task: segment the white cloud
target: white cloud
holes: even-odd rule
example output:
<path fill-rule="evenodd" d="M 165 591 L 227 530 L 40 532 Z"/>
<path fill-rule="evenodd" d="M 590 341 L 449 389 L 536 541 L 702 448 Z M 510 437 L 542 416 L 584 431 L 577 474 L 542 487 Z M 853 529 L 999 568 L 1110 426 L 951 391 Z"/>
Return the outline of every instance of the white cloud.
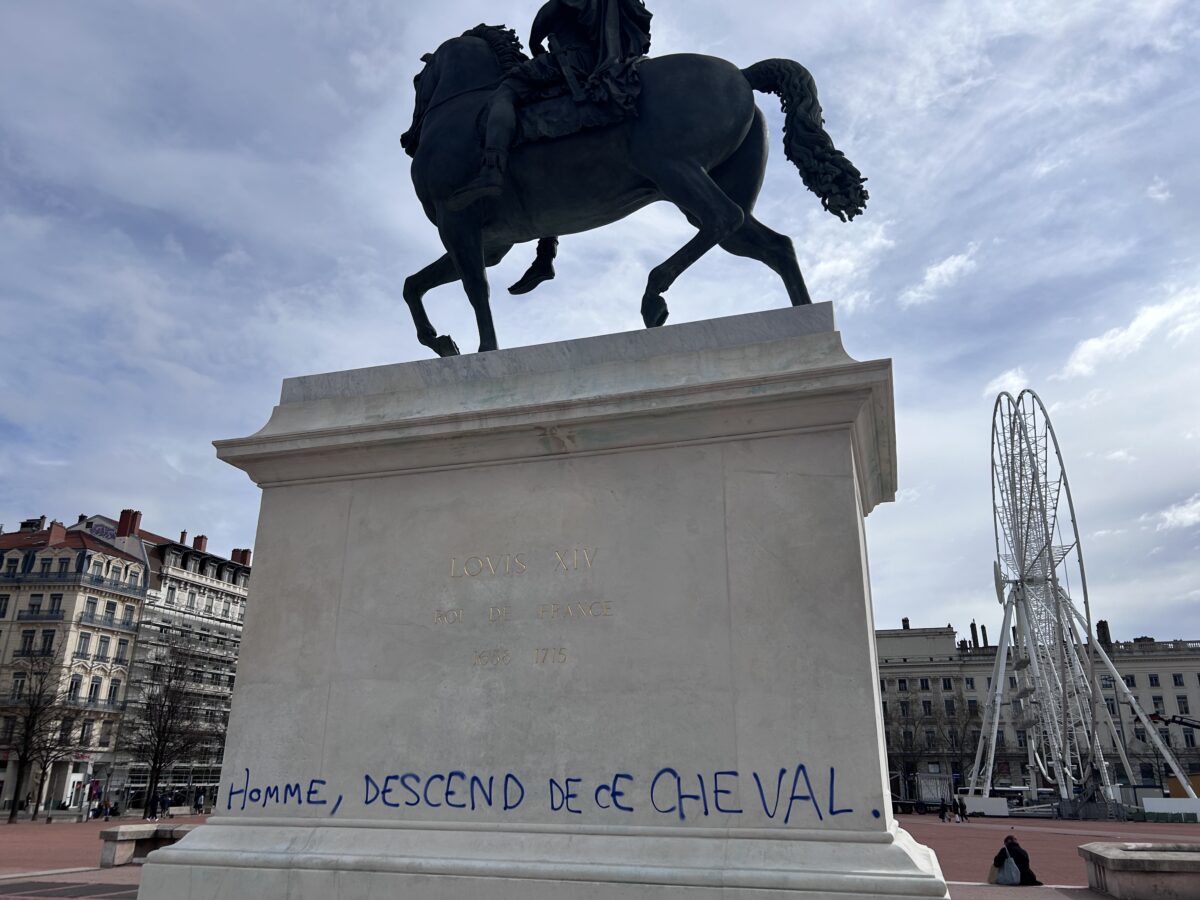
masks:
<path fill-rule="evenodd" d="M 1200 523 L 1200 493 L 1196 493 L 1187 500 L 1175 504 L 1155 514 L 1155 517 L 1159 520 L 1155 530 L 1160 531 L 1191 527 Z"/>
<path fill-rule="evenodd" d="M 1015 395 L 1028 386 L 1028 379 L 1023 367 L 1018 366 L 1001 373 L 989 381 L 982 391 L 981 396 L 993 399 L 1001 392 L 1006 391 Z"/>
<path fill-rule="evenodd" d="M 926 268 L 921 282 L 903 291 L 899 299 L 900 307 L 906 308 L 927 303 L 933 300 L 943 291 L 955 285 L 965 276 L 975 270 L 977 264 L 974 258 L 979 245 L 973 241 L 964 251 L 946 258 Z"/>
<path fill-rule="evenodd" d="M 1173 196 L 1166 181 L 1160 177 L 1156 176 L 1151 182 L 1147 188 L 1146 193 L 1147 197 L 1157 202 L 1161 203 L 1165 202 Z"/>
<path fill-rule="evenodd" d="M 1131 454 L 1127 449 L 1122 448 L 1110 452 L 1104 455 L 1104 459 L 1114 462 L 1127 463 L 1131 463 L 1136 461 L 1136 457 Z"/>
<path fill-rule="evenodd" d="M 1128 325 L 1111 328 L 1101 336 L 1085 339 L 1075 346 L 1059 377 L 1066 378 L 1092 375 L 1103 364 L 1130 356 L 1154 336 L 1165 331 L 1173 339 L 1185 338 L 1200 322 L 1200 289 L 1194 288 L 1176 294 L 1166 302 L 1142 306 Z"/>

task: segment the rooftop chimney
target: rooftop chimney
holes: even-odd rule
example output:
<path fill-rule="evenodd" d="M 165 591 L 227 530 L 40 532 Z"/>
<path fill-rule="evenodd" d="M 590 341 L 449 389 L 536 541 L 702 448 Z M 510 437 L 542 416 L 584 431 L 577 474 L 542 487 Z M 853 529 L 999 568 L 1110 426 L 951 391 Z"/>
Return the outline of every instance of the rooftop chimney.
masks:
<path fill-rule="evenodd" d="M 186 530 L 182 530 L 180 534 L 179 543 L 183 545 L 187 545 L 187 540 L 188 534 Z"/>
<path fill-rule="evenodd" d="M 989 646 L 988 637 L 987 632 L 986 625 L 980 626 L 981 634 L 982 646 L 986 648 Z"/>
<path fill-rule="evenodd" d="M 56 520 L 49 525 L 49 533 L 47 537 L 47 545 L 50 546 L 60 543 L 66 539 L 67 533 L 63 523 Z"/>
<path fill-rule="evenodd" d="M 206 552 L 207 544 L 207 536 L 203 535 L 197 535 L 193 540 L 192 548 L 197 551 L 202 552 Z"/>
<path fill-rule="evenodd" d="M 910 621 L 908 617 L 904 617 L 902 620 L 902 630 L 910 630 Z"/>
<path fill-rule="evenodd" d="M 1106 651 L 1110 651 L 1112 642 L 1109 624 L 1107 620 L 1102 619 L 1097 622 L 1096 632 L 1098 641 Z"/>
<path fill-rule="evenodd" d="M 122 510 L 116 533 L 118 537 L 123 537 L 132 535 L 136 535 L 140 527 L 140 523 L 142 515 L 140 511 L 130 509 Z"/>
<path fill-rule="evenodd" d="M 979 646 L 979 639 L 977 626 L 975 621 L 973 619 L 970 625 L 970 631 L 971 637 L 970 642 L 970 646 L 977 649 Z"/>
<path fill-rule="evenodd" d="M 241 548 L 232 550 L 231 559 L 234 563 L 248 567 L 250 566 L 251 550 L 247 548 Z"/>
<path fill-rule="evenodd" d="M 83 524 L 87 518 L 86 514 L 80 513 L 77 520 L 77 525 Z"/>
<path fill-rule="evenodd" d="M 246 547 L 243 551 L 243 557 L 242 564 L 247 567 L 251 567 L 252 549 Z"/>
<path fill-rule="evenodd" d="M 46 523 L 46 518 L 43 514 L 40 518 L 23 520 L 20 524 L 19 529 L 20 532 L 39 532 L 45 529 Z"/>

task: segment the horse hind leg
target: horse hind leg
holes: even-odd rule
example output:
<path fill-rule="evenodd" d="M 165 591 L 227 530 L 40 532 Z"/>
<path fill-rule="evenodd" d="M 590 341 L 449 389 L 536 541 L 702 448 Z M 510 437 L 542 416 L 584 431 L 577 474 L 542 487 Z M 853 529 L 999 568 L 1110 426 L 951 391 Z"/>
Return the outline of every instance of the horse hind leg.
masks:
<path fill-rule="evenodd" d="M 646 174 L 653 180 L 665 197 L 679 206 L 698 229 L 698 233 L 674 254 L 650 271 L 641 308 L 643 320 L 647 327 L 658 327 L 666 321 L 669 312 L 663 295 L 682 273 L 713 247 L 725 240 L 742 226 L 745 215 L 743 209 L 724 192 L 699 164 L 675 163 L 665 170 Z"/>
<path fill-rule="evenodd" d="M 732 254 L 757 260 L 764 263 L 779 275 L 783 282 L 793 306 L 803 305 L 811 302 L 796 256 L 793 244 L 790 238 L 767 227 L 748 214 L 742 226 L 721 243 L 722 248 Z"/>

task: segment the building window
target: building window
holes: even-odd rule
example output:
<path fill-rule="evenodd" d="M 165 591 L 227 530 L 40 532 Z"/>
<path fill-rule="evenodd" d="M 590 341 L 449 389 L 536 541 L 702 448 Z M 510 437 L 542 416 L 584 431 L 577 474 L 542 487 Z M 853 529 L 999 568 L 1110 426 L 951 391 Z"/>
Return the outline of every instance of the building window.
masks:
<path fill-rule="evenodd" d="M 1132 688 L 1136 688 L 1136 678 L 1133 674 L 1128 674 L 1122 677 L 1127 687 Z"/>
<path fill-rule="evenodd" d="M 996 735 L 996 748 L 1004 748 L 1006 745 L 1005 731 L 1002 729 L 998 729 Z"/>
<path fill-rule="evenodd" d="M 24 696 L 25 680 L 25 673 L 21 672 L 15 672 L 12 677 L 12 683 L 10 691 L 10 697 L 15 700 L 22 698 Z"/>
<path fill-rule="evenodd" d="M 1147 737 L 1144 726 L 1139 724 L 1134 726 L 1134 739 L 1146 743 Z"/>
<path fill-rule="evenodd" d="M 93 676 L 90 681 L 87 699 L 89 703 L 94 703 L 99 700 L 101 690 L 102 680 L 101 676 Z"/>
<path fill-rule="evenodd" d="M 1160 739 L 1165 746 L 1170 747 L 1172 744 L 1169 729 L 1165 727 L 1158 729 Z"/>
<path fill-rule="evenodd" d="M 49 611 L 57 613 L 61 611 L 63 595 L 60 593 L 54 593 L 50 595 L 50 602 Z"/>
<path fill-rule="evenodd" d="M 947 716 L 952 717 L 956 716 L 955 700 L 952 698 L 944 698 L 944 705 Z"/>
<path fill-rule="evenodd" d="M 1011 702 L 1012 711 L 1014 718 L 1023 714 L 1023 705 L 1022 700 L 1018 698 L 1014 698 Z"/>
<path fill-rule="evenodd" d="M 52 560 L 48 558 L 40 559 L 40 575 L 46 575 L 50 574 Z"/>
<path fill-rule="evenodd" d="M 85 602 L 85 613 L 88 618 L 92 618 L 94 619 L 97 613 L 97 608 L 98 600 L 94 597 L 88 597 Z"/>
<path fill-rule="evenodd" d="M 0 743 L 8 744 L 12 742 L 15 736 L 16 718 L 11 716 L 3 718 L 3 726 L 0 730 Z"/>
<path fill-rule="evenodd" d="M 16 575 L 17 563 L 16 559 L 11 559 L 6 562 L 5 575 L 10 576 Z"/>
<path fill-rule="evenodd" d="M 95 659 L 100 662 L 108 662 L 110 644 L 111 640 L 107 635 L 103 635 L 98 638 L 98 644 Z"/>
<path fill-rule="evenodd" d="M 968 715 L 972 717 L 976 716 L 978 713 L 978 702 L 976 698 L 967 698 L 968 710 Z"/>
<path fill-rule="evenodd" d="M 58 572 L 63 575 L 68 574 L 69 566 L 69 558 L 63 558 L 58 561 Z"/>
<path fill-rule="evenodd" d="M 975 690 L 975 681 L 974 677 L 964 677 L 965 688 L 968 690 Z"/>
<path fill-rule="evenodd" d="M 932 700 L 922 700 L 922 715 L 927 717 L 933 715 Z"/>
<path fill-rule="evenodd" d="M 1112 690 L 1115 686 L 1114 680 L 1111 675 L 1106 674 L 1101 676 L 1100 681 L 1102 689 Z"/>
<path fill-rule="evenodd" d="M 116 663 L 126 663 L 128 659 L 128 645 L 129 643 L 127 639 L 118 639 L 116 654 L 114 661 Z"/>
<path fill-rule="evenodd" d="M 941 772 L 940 762 L 929 762 L 927 765 L 927 770 L 929 774 L 940 774 Z"/>
<path fill-rule="evenodd" d="M 1148 677 L 1149 677 L 1149 687 L 1159 687 L 1160 683 L 1158 674 L 1151 673 Z"/>
<path fill-rule="evenodd" d="M 71 718 L 65 718 L 60 722 L 60 727 L 58 741 L 60 745 L 65 746 L 70 744 L 75 721 Z"/>
<path fill-rule="evenodd" d="M 28 605 L 29 612 L 36 614 L 41 612 L 41 607 L 43 598 L 42 594 L 39 593 L 35 594 L 31 594 L 29 598 Z"/>
<path fill-rule="evenodd" d="M 1191 727 L 1183 727 L 1183 737 L 1184 747 L 1189 749 L 1197 747 L 1196 746 L 1195 730 Z"/>
<path fill-rule="evenodd" d="M 111 623 L 115 622 L 117 607 L 117 603 L 114 601 L 106 601 L 104 615 L 104 619 L 106 623 Z"/>
<path fill-rule="evenodd" d="M 123 618 L 122 620 L 125 625 L 132 625 L 134 621 L 134 616 L 135 610 L 133 605 L 128 604 L 124 606 L 123 613 Z"/>
<path fill-rule="evenodd" d="M 948 692 L 952 690 L 952 678 L 942 678 L 941 682 L 942 684 L 942 692 Z"/>
<path fill-rule="evenodd" d="M 921 691 L 930 691 L 930 678 L 920 678 L 919 681 Z"/>
<path fill-rule="evenodd" d="M 932 730 L 927 730 L 924 732 L 925 738 L 925 749 L 934 749 L 936 745 L 936 733 Z"/>
<path fill-rule="evenodd" d="M 108 703 L 115 706 L 119 702 L 120 690 L 123 682 L 119 679 L 112 679 L 110 682 L 108 694 Z"/>
<path fill-rule="evenodd" d="M 71 676 L 68 689 L 68 698 L 71 700 L 78 700 L 81 690 L 82 676 L 75 674 Z"/>
<path fill-rule="evenodd" d="M 86 659 L 89 655 L 91 634 L 87 632 L 80 632 L 77 641 L 77 645 L 75 653 L 75 658 Z"/>
<path fill-rule="evenodd" d="M 1184 677 L 1182 673 L 1174 673 L 1172 677 L 1173 687 L 1184 687 Z"/>
<path fill-rule="evenodd" d="M 882 701 L 881 706 L 882 717 L 886 720 L 888 713 L 887 705 L 887 701 Z"/>
<path fill-rule="evenodd" d="M 230 617 L 231 607 L 231 602 L 229 599 L 225 599 L 223 605 L 222 616 L 226 618 Z"/>
<path fill-rule="evenodd" d="M 108 720 L 102 722 L 99 739 L 99 747 L 107 747 L 111 744 L 112 730 L 112 722 Z"/>
<path fill-rule="evenodd" d="M 1017 679 L 1015 676 L 1009 676 L 1009 687 L 1014 690 L 1018 688 Z"/>
<path fill-rule="evenodd" d="M 165 600 L 166 604 L 174 605 L 176 601 L 176 588 L 173 586 L 169 586 L 167 590 Z"/>
<path fill-rule="evenodd" d="M 206 596 L 205 608 L 205 612 L 210 614 L 213 612 L 214 604 L 214 599 L 211 594 Z"/>
<path fill-rule="evenodd" d="M 41 636 L 42 641 L 40 651 L 42 655 L 48 656 L 52 654 L 53 650 L 54 639 L 56 634 L 55 630 L 43 630 Z"/>
<path fill-rule="evenodd" d="M 9 594 L 0 594 L 0 618 L 4 618 L 6 616 L 8 608 L 10 596 Z"/>
<path fill-rule="evenodd" d="M 1107 698 L 1105 701 L 1106 706 L 1111 717 L 1117 715 L 1117 709 L 1115 700 L 1111 698 Z"/>
<path fill-rule="evenodd" d="M 1165 706 L 1163 697 L 1160 695 L 1154 695 L 1151 699 L 1154 712 L 1160 715 L 1165 714 Z"/>
<path fill-rule="evenodd" d="M 187 605 L 188 609 L 196 609 L 196 593 L 194 590 L 188 592 Z"/>
<path fill-rule="evenodd" d="M 1139 767 L 1141 780 L 1144 785 L 1156 784 L 1154 766 L 1150 763 L 1141 763 Z"/>
<path fill-rule="evenodd" d="M 951 748 L 957 748 L 959 745 L 959 738 L 957 729 L 952 727 L 948 729 L 948 740 Z"/>
<path fill-rule="evenodd" d="M 86 720 L 81 724 L 80 737 L 80 742 L 84 747 L 91 745 L 93 729 L 94 724 L 92 720 Z"/>
<path fill-rule="evenodd" d="M 910 715 L 910 706 L 909 701 L 902 700 L 899 705 L 901 717 L 907 719 Z"/>
<path fill-rule="evenodd" d="M 1176 695 L 1176 701 L 1179 715 L 1190 715 L 1190 709 L 1187 695 Z"/>
<path fill-rule="evenodd" d="M 897 687 L 898 691 L 903 692 L 908 692 L 908 682 L 907 678 L 897 678 Z"/>
<path fill-rule="evenodd" d="M 18 653 L 25 656 L 32 655 L 33 651 L 33 645 L 36 632 L 32 630 L 26 630 L 22 632 L 20 647 Z"/>

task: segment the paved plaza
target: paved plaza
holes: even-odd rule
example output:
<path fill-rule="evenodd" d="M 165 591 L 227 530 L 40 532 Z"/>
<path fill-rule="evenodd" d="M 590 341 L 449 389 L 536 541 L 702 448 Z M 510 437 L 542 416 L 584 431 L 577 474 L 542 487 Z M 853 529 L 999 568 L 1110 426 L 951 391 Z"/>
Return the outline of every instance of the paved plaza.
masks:
<path fill-rule="evenodd" d="M 1098 897 L 1087 889 L 1084 866 L 1075 848 L 1091 841 L 1116 840 L 1200 843 L 1200 825 L 1174 825 L 976 818 L 970 824 L 943 824 L 933 815 L 900 817 L 901 823 L 917 840 L 935 849 L 955 900 L 1009 896 L 1007 888 L 984 884 L 992 859 L 1007 833 L 1014 833 L 1030 855 L 1032 868 L 1047 887 L 1022 889 L 1022 896 L 1088 898 Z M 141 867 L 133 865 L 104 870 L 98 868 L 100 850 L 99 831 L 113 823 L 96 822 L 51 824 L 24 822 L 13 825 L 0 825 L 0 900 L 37 897 L 102 898 L 109 900 L 135 900 Z M 178 818 L 171 821 L 181 823 L 202 822 L 204 818 Z"/>

